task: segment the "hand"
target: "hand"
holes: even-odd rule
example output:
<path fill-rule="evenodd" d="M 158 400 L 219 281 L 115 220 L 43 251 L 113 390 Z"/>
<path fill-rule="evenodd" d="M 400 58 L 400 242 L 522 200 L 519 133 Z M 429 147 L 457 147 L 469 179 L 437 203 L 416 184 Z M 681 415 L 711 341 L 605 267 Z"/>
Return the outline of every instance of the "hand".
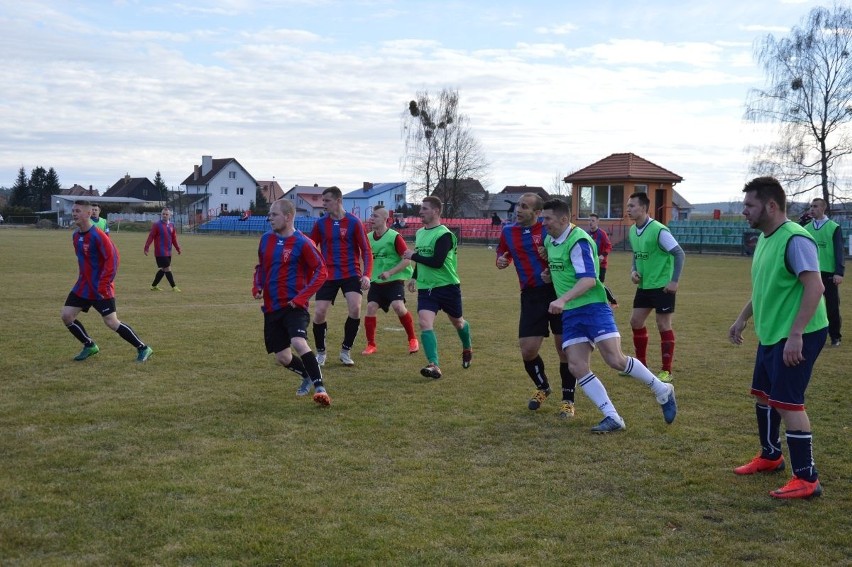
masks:
<path fill-rule="evenodd" d="M 537 252 L 540 257 L 545 260 L 547 260 L 547 254 L 546 247 L 542 245 L 537 248 Z"/>
<path fill-rule="evenodd" d="M 838 286 L 842 284 L 843 280 L 843 276 L 838 275 L 834 274 L 832 278 L 832 282 L 836 285 Z"/>
<path fill-rule="evenodd" d="M 678 287 L 678 282 L 672 281 L 671 281 L 664 287 L 663 292 L 669 294 L 676 294 Z"/>
<path fill-rule="evenodd" d="M 406 249 L 402 256 L 405 259 L 411 259 L 414 254 L 414 253 L 415 252 L 410 249 Z"/>
<path fill-rule="evenodd" d="M 509 252 L 507 251 L 496 259 L 496 267 L 499 269 L 505 269 L 509 264 Z"/>
<path fill-rule="evenodd" d="M 416 280 L 412 279 L 408 281 L 407 287 L 408 291 L 412 293 L 416 291 Z"/>
<path fill-rule="evenodd" d="M 144 255 L 147 256 L 148 256 L 148 249 L 145 249 L 144 251 Z"/>
<path fill-rule="evenodd" d="M 735 345 L 741 345 L 743 342 L 743 338 L 742 333 L 746 326 L 746 322 L 738 318 L 734 323 L 729 329 L 728 333 L 728 337 L 731 343 Z"/>
<path fill-rule="evenodd" d="M 550 284 L 548 283 L 552 283 L 552 278 L 549 269 L 546 269 L 541 273 L 541 277 L 544 282 Z"/>
<path fill-rule="evenodd" d="M 802 353 L 803 341 L 801 334 L 795 334 L 791 333 L 784 346 L 783 357 L 784 364 L 789 367 L 796 366 L 805 359 Z"/>
<path fill-rule="evenodd" d="M 637 284 L 638 284 L 641 278 L 641 275 L 637 272 L 632 270 L 631 275 L 631 279 L 632 283 Z"/>
<path fill-rule="evenodd" d="M 368 290 L 370 286 L 370 279 L 366 276 L 362 276 L 361 279 L 361 289 L 364 291 Z"/>
<path fill-rule="evenodd" d="M 181 250 L 177 249 L 178 256 L 179 255 L 181 255 Z"/>
<path fill-rule="evenodd" d="M 378 279 L 383 281 L 388 279 L 390 276 L 389 272 L 385 271 L 386 272 L 382 272 L 378 277 Z"/>
<path fill-rule="evenodd" d="M 560 298 L 558 298 L 549 304 L 548 312 L 555 315 L 558 314 L 562 314 L 566 301 Z"/>
<path fill-rule="evenodd" d="M 256 299 L 261 299 L 262 297 L 262 289 L 255 289 L 257 290 L 253 290 L 253 297 Z"/>

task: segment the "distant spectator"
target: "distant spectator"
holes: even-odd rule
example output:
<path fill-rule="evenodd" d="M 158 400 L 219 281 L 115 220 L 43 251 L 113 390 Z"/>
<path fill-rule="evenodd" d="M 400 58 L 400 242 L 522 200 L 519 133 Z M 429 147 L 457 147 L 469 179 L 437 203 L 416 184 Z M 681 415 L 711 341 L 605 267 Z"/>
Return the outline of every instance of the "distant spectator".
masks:
<path fill-rule="evenodd" d="M 249 210 L 245 210 L 241 215 L 239 219 L 239 221 L 244 221 L 248 220 L 251 216 L 251 211 Z"/>
<path fill-rule="evenodd" d="M 0 224 L 3 224 L 4 223 L 4 219 L 2 215 L 0 215 Z"/>
<path fill-rule="evenodd" d="M 500 226 L 502 225 L 502 221 L 499 216 L 496 212 L 494 212 L 491 218 L 491 222 L 492 226 Z"/>

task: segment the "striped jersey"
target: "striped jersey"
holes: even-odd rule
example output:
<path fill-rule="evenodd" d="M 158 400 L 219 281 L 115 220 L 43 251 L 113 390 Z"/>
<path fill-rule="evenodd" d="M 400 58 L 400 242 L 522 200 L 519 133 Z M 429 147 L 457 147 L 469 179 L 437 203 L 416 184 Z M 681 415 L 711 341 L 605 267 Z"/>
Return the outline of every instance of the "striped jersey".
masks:
<path fill-rule="evenodd" d="M 78 278 L 72 290 L 73 293 L 82 298 L 91 300 L 110 299 L 115 297 L 114 279 L 116 275 L 119 263 L 119 255 L 117 249 L 108 236 L 97 227 L 93 226 L 83 233 L 76 229 L 72 236 L 72 243 L 77 257 L 79 272 Z"/>
<path fill-rule="evenodd" d="M 311 298 L 327 279 L 327 271 L 321 255 L 312 241 L 297 229 L 292 236 L 283 237 L 270 230 L 261 237 L 258 249 L 258 264 L 255 269 L 253 295 L 262 290 L 263 294 L 262 312 L 270 313 L 287 307 L 290 300 L 298 307 L 307 309 Z"/>
<path fill-rule="evenodd" d="M 361 221 L 350 213 L 345 213 L 341 219 L 334 219 L 329 214 L 321 218 L 314 224 L 310 236 L 320 249 L 328 271 L 328 280 L 336 280 L 363 276 L 371 277 L 373 263 L 372 254 L 367 239 L 366 231 Z"/>
<path fill-rule="evenodd" d="M 541 277 L 541 273 L 548 268 L 546 252 L 543 257 L 540 252 L 544 244 L 545 233 L 542 223 L 538 221 L 529 227 L 514 223 L 504 226 L 502 230 L 499 243 L 496 252 L 498 258 L 509 251 L 509 257 L 514 264 L 518 275 L 521 290 L 548 285 Z"/>
<path fill-rule="evenodd" d="M 182 252 L 178 243 L 174 224 L 170 222 L 166 223 L 161 220 L 153 223 L 148 237 L 145 244 L 144 250 L 147 253 L 152 242 L 154 243 L 154 253 L 156 257 L 162 257 L 171 256 L 172 245 L 178 252 Z"/>

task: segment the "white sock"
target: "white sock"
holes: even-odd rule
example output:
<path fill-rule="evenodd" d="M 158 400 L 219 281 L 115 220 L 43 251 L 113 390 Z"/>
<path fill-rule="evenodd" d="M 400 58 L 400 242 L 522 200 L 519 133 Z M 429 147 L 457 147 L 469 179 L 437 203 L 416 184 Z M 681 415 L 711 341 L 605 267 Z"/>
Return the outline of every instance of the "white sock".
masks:
<path fill-rule="evenodd" d="M 603 384 L 592 372 L 590 372 L 579 380 L 578 384 L 582 389 L 584 393 L 599 409 L 605 416 L 612 417 L 618 421 L 622 421 L 619 415 L 611 401 Z"/>
<path fill-rule="evenodd" d="M 669 385 L 662 382 L 645 366 L 638 359 L 627 356 L 627 366 L 623 371 L 642 383 L 648 386 L 656 397 L 659 403 L 663 403 L 667 398 L 670 390 Z M 662 397 L 663 402 L 659 401 Z"/>

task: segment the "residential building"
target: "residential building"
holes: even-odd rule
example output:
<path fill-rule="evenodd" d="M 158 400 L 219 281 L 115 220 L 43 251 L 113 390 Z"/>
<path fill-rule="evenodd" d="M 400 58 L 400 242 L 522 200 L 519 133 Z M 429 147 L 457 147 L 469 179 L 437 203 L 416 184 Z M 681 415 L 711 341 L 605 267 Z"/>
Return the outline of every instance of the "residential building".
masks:
<path fill-rule="evenodd" d="M 235 158 L 215 158 L 205 154 L 200 165 L 195 165 L 193 172 L 180 184 L 184 186 L 187 195 L 196 195 L 202 198 L 196 200 L 194 214 L 197 221 L 214 217 L 227 212 L 249 210 L 256 196 L 257 182 Z"/>
<path fill-rule="evenodd" d="M 297 216 L 318 217 L 324 213 L 324 208 L 322 202 L 322 192 L 328 188 L 329 187 L 316 185 L 309 186 L 295 185 L 281 197 L 293 201 L 297 212 Z"/>
<path fill-rule="evenodd" d="M 167 201 L 167 195 L 161 195 L 153 183 L 147 177 L 139 178 L 134 178 L 127 174 L 120 179 L 104 193 L 103 197 L 112 197 L 131 198 L 138 199 L 143 201 L 161 203 Z"/>
<path fill-rule="evenodd" d="M 396 182 L 378 183 L 364 182 L 362 188 L 343 194 L 343 208 L 363 221 L 367 221 L 372 213 L 374 207 L 381 205 L 392 213 L 406 204 L 407 186 L 406 182 Z"/>
<path fill-rule="evenodd" d="M 463 179 L 443 179 L 439 181 L 432 193 L 444 203 L 444 209 L 443 216 L 449 218 L 477 218 L 490 217 L 490 213 L 483 214 L 483 206 L 487 210 L 487 205 L 483 205 L 489 198 L 489 194 L 478 180 L 470 178 Z"/>

